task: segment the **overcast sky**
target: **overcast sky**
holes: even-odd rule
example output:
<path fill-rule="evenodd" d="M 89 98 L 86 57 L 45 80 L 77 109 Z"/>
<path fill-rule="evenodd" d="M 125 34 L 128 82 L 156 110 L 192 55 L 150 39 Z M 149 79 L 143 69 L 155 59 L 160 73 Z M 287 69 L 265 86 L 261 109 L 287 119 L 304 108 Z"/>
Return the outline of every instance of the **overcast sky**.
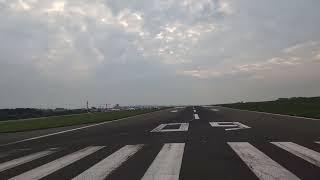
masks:
<path fill-rule="evenodd" d="M 209 104 L 242 101 L 253 101 L 274 99 L 280 97 L 305 96 L 320 96 L 320 0 L 314 0 L 152 0 L 0 0 L 0 108 L 27 107 L 84 107 L 87 99 L 91 105 L 111 104 L 118 103 L 123 105 L 136 104 Z"/>

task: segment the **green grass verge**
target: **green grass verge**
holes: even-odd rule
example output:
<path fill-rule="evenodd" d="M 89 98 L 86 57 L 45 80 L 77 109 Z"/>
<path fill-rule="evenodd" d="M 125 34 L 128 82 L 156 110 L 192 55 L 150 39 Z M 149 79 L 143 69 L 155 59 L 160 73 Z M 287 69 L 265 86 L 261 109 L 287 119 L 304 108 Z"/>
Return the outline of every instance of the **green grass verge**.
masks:
<path fill-rule="evenodd" d="M 257 102 L 236 103 L 230 104 L 222 104 L 221 106 L 233 108 L 238 109 L 256 111 L 273 113 L 289 115 L 305 117 L 314 118 L 320 119 L 320 97 L 314 97 L 306 98 L 300 97 L 302 98 L 292 98 L 286 99 L 282 98 L 275 101 Z"/>
<path fill-rule="evenodd" d="M 123 118 L 137 115 L 152 112 L 157 110 L 155 109 L 150 109 L 146 110 L 141 110 L 121 111 L 103 112 L 93 113 L 89 113 L 73 115 L 65 116 L 57 116 L 47 117 L 32 119 L 20 120 L 16 120 L 4 122 L 0 122 L 0 133 L 9 132 L 26 131 L 30 130 L 43 129 L 67 126 L 83 124 L 103 122 L 104 121 L 110 121 Z"/>

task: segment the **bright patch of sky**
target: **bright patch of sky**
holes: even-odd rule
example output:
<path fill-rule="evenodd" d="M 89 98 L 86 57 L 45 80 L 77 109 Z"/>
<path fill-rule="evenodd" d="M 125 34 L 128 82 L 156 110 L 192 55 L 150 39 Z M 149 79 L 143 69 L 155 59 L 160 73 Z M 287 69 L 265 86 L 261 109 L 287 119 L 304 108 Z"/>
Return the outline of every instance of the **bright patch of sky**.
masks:
<path fill-rule="evenodd" d="M 0 108 L 15 107 L 84 107 L 87 99 L 95 106 L 108 103 L 134 104 L 209 104 L 239 101 L 267 100 L 280 97 L 303 96 L 319 96 L 320 88 L 320 43 L 320 24 L 316 23 L 320 18 L 320 1 L 314 0 L 253 1 L 219 0 L 146 0 L 135 1 L 121 0 L 115 1 L 107 0 L 0 0 L 0 84 Z"/>

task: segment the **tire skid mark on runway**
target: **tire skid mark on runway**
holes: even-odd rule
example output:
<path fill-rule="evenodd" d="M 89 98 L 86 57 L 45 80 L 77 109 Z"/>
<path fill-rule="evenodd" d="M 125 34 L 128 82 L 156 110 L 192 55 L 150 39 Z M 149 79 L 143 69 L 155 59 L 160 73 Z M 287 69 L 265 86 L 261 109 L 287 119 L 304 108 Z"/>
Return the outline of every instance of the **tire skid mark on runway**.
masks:
<path fill-rule="evenodd" d="M 245 163 L 260 180 L 276 180 L 283 179 L 298 180 L 299 178 L 289 171 L 273 160 L 262 152 L 260 151 L 250 144 L 246 142 L 229 142 L 228 144 Z"/>
<path fill-rule="evenodd" d="M 292 142 L 270 142 L 273 144 L 277 146 L 282 149 L 287 151 L 317 166 L 320 167 L 320 153 L 315 151 L 299 145 Z"/>

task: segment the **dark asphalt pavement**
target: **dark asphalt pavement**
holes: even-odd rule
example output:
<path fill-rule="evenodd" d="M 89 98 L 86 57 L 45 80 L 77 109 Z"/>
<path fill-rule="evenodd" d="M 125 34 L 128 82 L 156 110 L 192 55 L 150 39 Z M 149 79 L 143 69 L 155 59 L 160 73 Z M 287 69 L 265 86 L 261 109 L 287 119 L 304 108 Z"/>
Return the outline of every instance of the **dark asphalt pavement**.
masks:
<path fill-rule="evenodd" d="M 27 132 L 0 134 L 0 179 L 74 179 L 114 179 L 175 180 L 244 179 L 248 180 L 253 179 L 312 179 L 316 180 L 320 179 L 320 140 L 320 120 L 315 120 L 244 111 L 220 107 L 198 107 L 190 107 L 169 109 L 91 126 L 85 125 Z M 57 134 L 45 136 L 53 133 Z"/>

